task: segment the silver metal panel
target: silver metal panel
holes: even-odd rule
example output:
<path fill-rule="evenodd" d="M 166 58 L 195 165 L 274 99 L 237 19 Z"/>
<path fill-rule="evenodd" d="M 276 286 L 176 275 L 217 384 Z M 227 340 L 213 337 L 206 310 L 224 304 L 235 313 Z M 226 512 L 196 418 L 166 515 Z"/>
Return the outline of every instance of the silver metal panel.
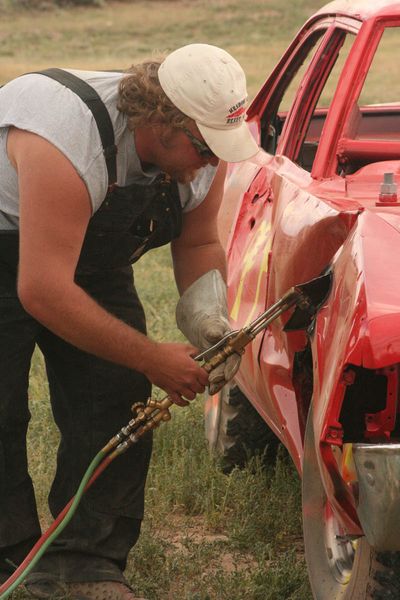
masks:
<path fill-rule="evenodd" d="M 362 526 L 369 544 L 374 548 L 380 551 L 393 551 L 400 550 L 400 444 L 353 444 L 353 455 L 359 482 L 359 499 L 357 511 Z"/>

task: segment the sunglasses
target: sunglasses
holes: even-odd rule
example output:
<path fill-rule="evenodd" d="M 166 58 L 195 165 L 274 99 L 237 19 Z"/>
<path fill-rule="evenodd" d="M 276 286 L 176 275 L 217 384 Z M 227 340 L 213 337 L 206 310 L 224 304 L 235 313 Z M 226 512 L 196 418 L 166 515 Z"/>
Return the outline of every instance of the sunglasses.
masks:
<path fill-rule="evenodd" d="M 203 142 L 194 136 L 190 130 L 186 128 L 182 128 L 184 133 L 186 134 L 195 149 L 202 158 L 210 159 L 215 157 L 215 155 L 208 145 Z"/>

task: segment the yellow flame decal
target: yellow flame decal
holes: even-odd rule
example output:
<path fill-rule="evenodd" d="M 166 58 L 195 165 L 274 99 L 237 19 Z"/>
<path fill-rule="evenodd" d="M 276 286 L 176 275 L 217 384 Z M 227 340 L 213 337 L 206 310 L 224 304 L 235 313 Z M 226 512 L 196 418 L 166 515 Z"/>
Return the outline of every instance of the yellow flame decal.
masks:
<path fill-rule="evenodd" d="M 259 295 L 260 297 L 261 282 L 263 274 L 267 273 L 268 267 L 268 261 L 271 248 L 272 240 L 271 235 L 266 242 L 260 267 L 257 283 L 255 297 L 254 301 L 253 306 L 246 320 L 246 325 L 248 325 L 253 319 L 254 314 L 258 305 Z"/>
<path fill-rule="evenodd" d="M 262 274 L 268 268 L 268 257 L 271 245 L 271 238 L 267 239 L 271 229 L 271 224 L 263 221 L 260 225 L 252 240 L 246 250 L 243 259 L 243 268 L 241 274 L 236 296 L 230 315 L 235 322 L 238 318 L 244 287 L 246 277 L 251 270 L 255 262 L 256 258 L 263 246 L 265 246 L 263 253 L 263 258 L 261 262 L 256 291 L 256 297 L 249 317 L 247 321 L 249 322 L 252 315 L 256 307 L 260 291 L 260 287 Z"/>

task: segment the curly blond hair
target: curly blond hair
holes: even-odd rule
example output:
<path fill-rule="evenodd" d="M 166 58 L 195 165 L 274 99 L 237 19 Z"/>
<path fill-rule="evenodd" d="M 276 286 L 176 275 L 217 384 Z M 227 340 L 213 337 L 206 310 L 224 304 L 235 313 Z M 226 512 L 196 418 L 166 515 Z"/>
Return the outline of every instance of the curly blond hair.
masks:
<path fill-rule="evenodd" d="M 149 127 L 155 124 L 165 125 L 171 128 L 179 128 L 186 127 L 191 119 L 176 108 L 166 95 L 160 85 L 158 78 L 158 70 L 163 60 L 147 61 L 137 65 L 133 65 L 122 79 L 119 85 L 119 99 L 116 107 L 128 116 L 128 126 L 132 130 L 138 127 Z"/>

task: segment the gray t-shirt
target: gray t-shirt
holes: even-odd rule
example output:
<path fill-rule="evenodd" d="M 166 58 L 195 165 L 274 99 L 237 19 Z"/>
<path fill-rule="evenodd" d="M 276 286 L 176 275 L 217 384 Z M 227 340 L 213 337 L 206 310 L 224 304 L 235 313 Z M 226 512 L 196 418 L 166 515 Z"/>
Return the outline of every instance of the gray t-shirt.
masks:
<path fill-rule="evenodd" d="M 70 161 L 87 186 L 94 213 L 98 209 L 106 195 L 108 183 L 108 175 L 98 128 L 91 112 L 84 102 L 73 92 L 56 81 L 38 74 L 27 74 L 10 82 L 0 89 L 0 230 L 11 229 L 18 229 L 19 217 L 18 183 L 16 171 L 9 161 L 6 150 L 8 127 L 13 126 L 38 134 L 56 146 Z M 157 168 L 144 172 L 136 152 L 133 133 L 128 129 L 126 116 L 118 111 L 116 106 L 119 80 L 123 75 L 119 72 L 69 71 L 83 79 L 95 89 L 105 104 L 112 120 L 117 148 L 117 185 L 124 186 L 132 183 L 151 184 L 159 173 Z M 195 180 L 189 184 L 179 184 L 180 197 L 184 212 L 194 209 L 203 201 L 209 189 L 216 171 L 215 167 L 209 165 L 200 170 Z"/>

